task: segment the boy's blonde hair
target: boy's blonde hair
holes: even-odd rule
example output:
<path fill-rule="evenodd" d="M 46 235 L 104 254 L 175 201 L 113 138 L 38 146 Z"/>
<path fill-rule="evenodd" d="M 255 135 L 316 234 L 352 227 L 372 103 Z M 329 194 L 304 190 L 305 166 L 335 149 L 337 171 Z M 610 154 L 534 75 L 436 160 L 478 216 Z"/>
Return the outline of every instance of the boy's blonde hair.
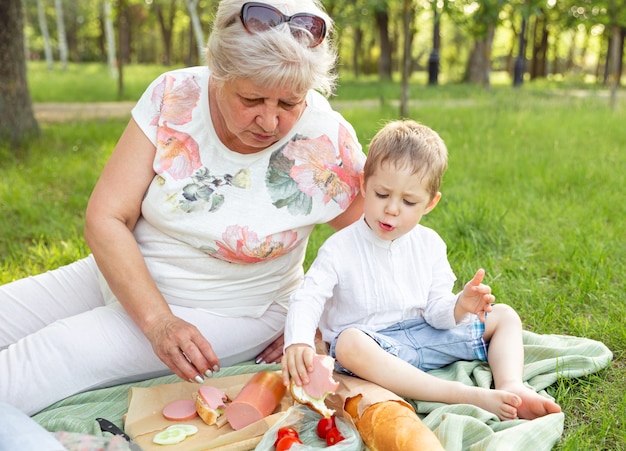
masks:
<path fill-rule="evenodd" d="M 413 120 L 398 120 L 387 123 L 371 140 L 367 157 L 364 168 L 364 184 L 382 165 L 387 164 L 396 169 L 411 169 L 414 174 L 418 175 L 426 187 L 432 199 L 439 192 L 444 172 L 447 168 L 448 158 L 447 147 L 439 135 L 432 129 Z"/>

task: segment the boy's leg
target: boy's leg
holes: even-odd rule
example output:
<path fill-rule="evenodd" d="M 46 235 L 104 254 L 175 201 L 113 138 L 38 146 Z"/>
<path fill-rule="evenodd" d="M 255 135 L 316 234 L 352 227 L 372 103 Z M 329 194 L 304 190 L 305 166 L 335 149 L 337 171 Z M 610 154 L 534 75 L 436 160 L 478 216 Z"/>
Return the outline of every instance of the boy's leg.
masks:
<path fill-rule="evenodd" d="M 522 399 L 522 404 L 517 408 L 519 418 L 528 419 L 534 419 L 552 413 L 557 413 L 562 410 L 556 403 L 538 394 L 523 383 L 524 358 L 524 352 L 521 321 L 515 310 L 504 304 L 495 304 L 485 323 L 485 332 L 483 336 L 484 340 L 489 343 L 488 352 L 488 359 L 493 375 L 495 388 L 517 394 Z"/>
<path fill-rule="evenodd" d="M 519 397 L 512 393 L 499 390 L 492 390 L 470 386 L 454 381 L 448 381 L 428 374 L 384 350 L 370 337 L 358 329 L 347 329 L 340 334 L 335 347 L 335 355 L 338 361 L 342 366 L 358 376 L 381 386 L 403 397 L 424 401 L 441 402 L 451 404 L 461 403 L 475 405 L 493 413 L 503 420 L 516 418 L 517 414 L 516 407 L 520 402 Z"/>

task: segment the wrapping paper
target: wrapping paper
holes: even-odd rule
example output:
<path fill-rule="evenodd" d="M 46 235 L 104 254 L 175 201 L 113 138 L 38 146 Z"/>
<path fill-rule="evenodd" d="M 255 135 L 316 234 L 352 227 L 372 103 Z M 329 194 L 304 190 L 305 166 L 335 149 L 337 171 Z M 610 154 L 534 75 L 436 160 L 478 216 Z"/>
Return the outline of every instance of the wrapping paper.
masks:
<path fill-rule="evenodd" d="M 282 417 L 283 413 L 295 404 L 288 391 L 272 415 L 235 432 L 227 422 L 223 426 L 207 425 L 198 417 L 191 420 L 178 422 L 166 420 L 162 414 L 162 409 L 170 402 L 182 399 L 195 399 L 199 385 L 194 383 L 182 382 L 148 387 L 132 387 L 129 396 L 129 406 L 125 421 L 125 432 L 142 447 L 143 451 L 164 450 L 163 446 L 152 442 L 154 435 L 160 431 L 174 424 L 190 424 L 198 427 L 198 433 L 187 438 L 178 444 L 166 446 L 168 451 L 197 451 L 226 449 L 234 451 L 252 449 L 270 427 Z M 255 374 L 244 374 L 233 376 L 210 379 L 205 381 L 204 385 L 211 385 L 224 391 L 230 399 L 234 399 L 248 381 Z"/>

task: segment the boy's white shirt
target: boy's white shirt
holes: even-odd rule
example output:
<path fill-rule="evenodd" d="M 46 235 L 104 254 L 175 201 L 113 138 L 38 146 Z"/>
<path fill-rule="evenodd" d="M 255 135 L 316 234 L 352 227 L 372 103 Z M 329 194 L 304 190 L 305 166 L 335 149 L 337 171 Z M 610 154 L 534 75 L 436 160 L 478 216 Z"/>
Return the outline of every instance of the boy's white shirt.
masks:
<path fill-rule="evenodd" d="M 325 342 L 330 342 L 346 327 L 357 326 L 376 331 L 410 318 L 423 317 L 433 327 L 441 329 L 455 328 L 454 307 L 458 296 L 452 291 L 456 279 L 447 258 L 445 241 L 433 230 L 419 224 L 408 233 L 393 241 L 383 240 L 376 236 L 362 217 L 359 221 L 335 233 L 320 247 L 317 257 L 308 271 L 301 287 L 291 296 L 285 330 L 285 347 L 295 343 L 305 343 L 314 348 L 314 335 L 318 326 Z"/>

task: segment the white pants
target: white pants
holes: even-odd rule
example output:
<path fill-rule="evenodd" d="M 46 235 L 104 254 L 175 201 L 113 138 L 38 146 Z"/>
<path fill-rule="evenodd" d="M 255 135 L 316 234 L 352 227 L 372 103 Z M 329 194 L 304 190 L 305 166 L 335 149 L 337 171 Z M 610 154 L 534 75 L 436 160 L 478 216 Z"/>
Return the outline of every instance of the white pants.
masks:
<path fill-rule="evenodd" d="M 12 406 L 4 403 L 0 402 L 0 451 L 66 451 L 66 448 L 49 432 L 32 419 Z"/>
<path fill-rule="evenodd" d="M 31 415 L 59 400 L 80 392 L 170 374 L 170 370 L 155 355 L 149 342 L 118 302 L 106 306 L 98 282 L 98 270 L 92 256 L 69 265 L 43 274 L 0 286 L 0 402 L 6 402 Z M 282 333 L 286 310 L 274 303 L 261 318 L 241 317 L 229 318 L 186 307 L 171 306 L 174 314 L 195 325 L 211 344 L 223 367 L 254 358 Z"/>

